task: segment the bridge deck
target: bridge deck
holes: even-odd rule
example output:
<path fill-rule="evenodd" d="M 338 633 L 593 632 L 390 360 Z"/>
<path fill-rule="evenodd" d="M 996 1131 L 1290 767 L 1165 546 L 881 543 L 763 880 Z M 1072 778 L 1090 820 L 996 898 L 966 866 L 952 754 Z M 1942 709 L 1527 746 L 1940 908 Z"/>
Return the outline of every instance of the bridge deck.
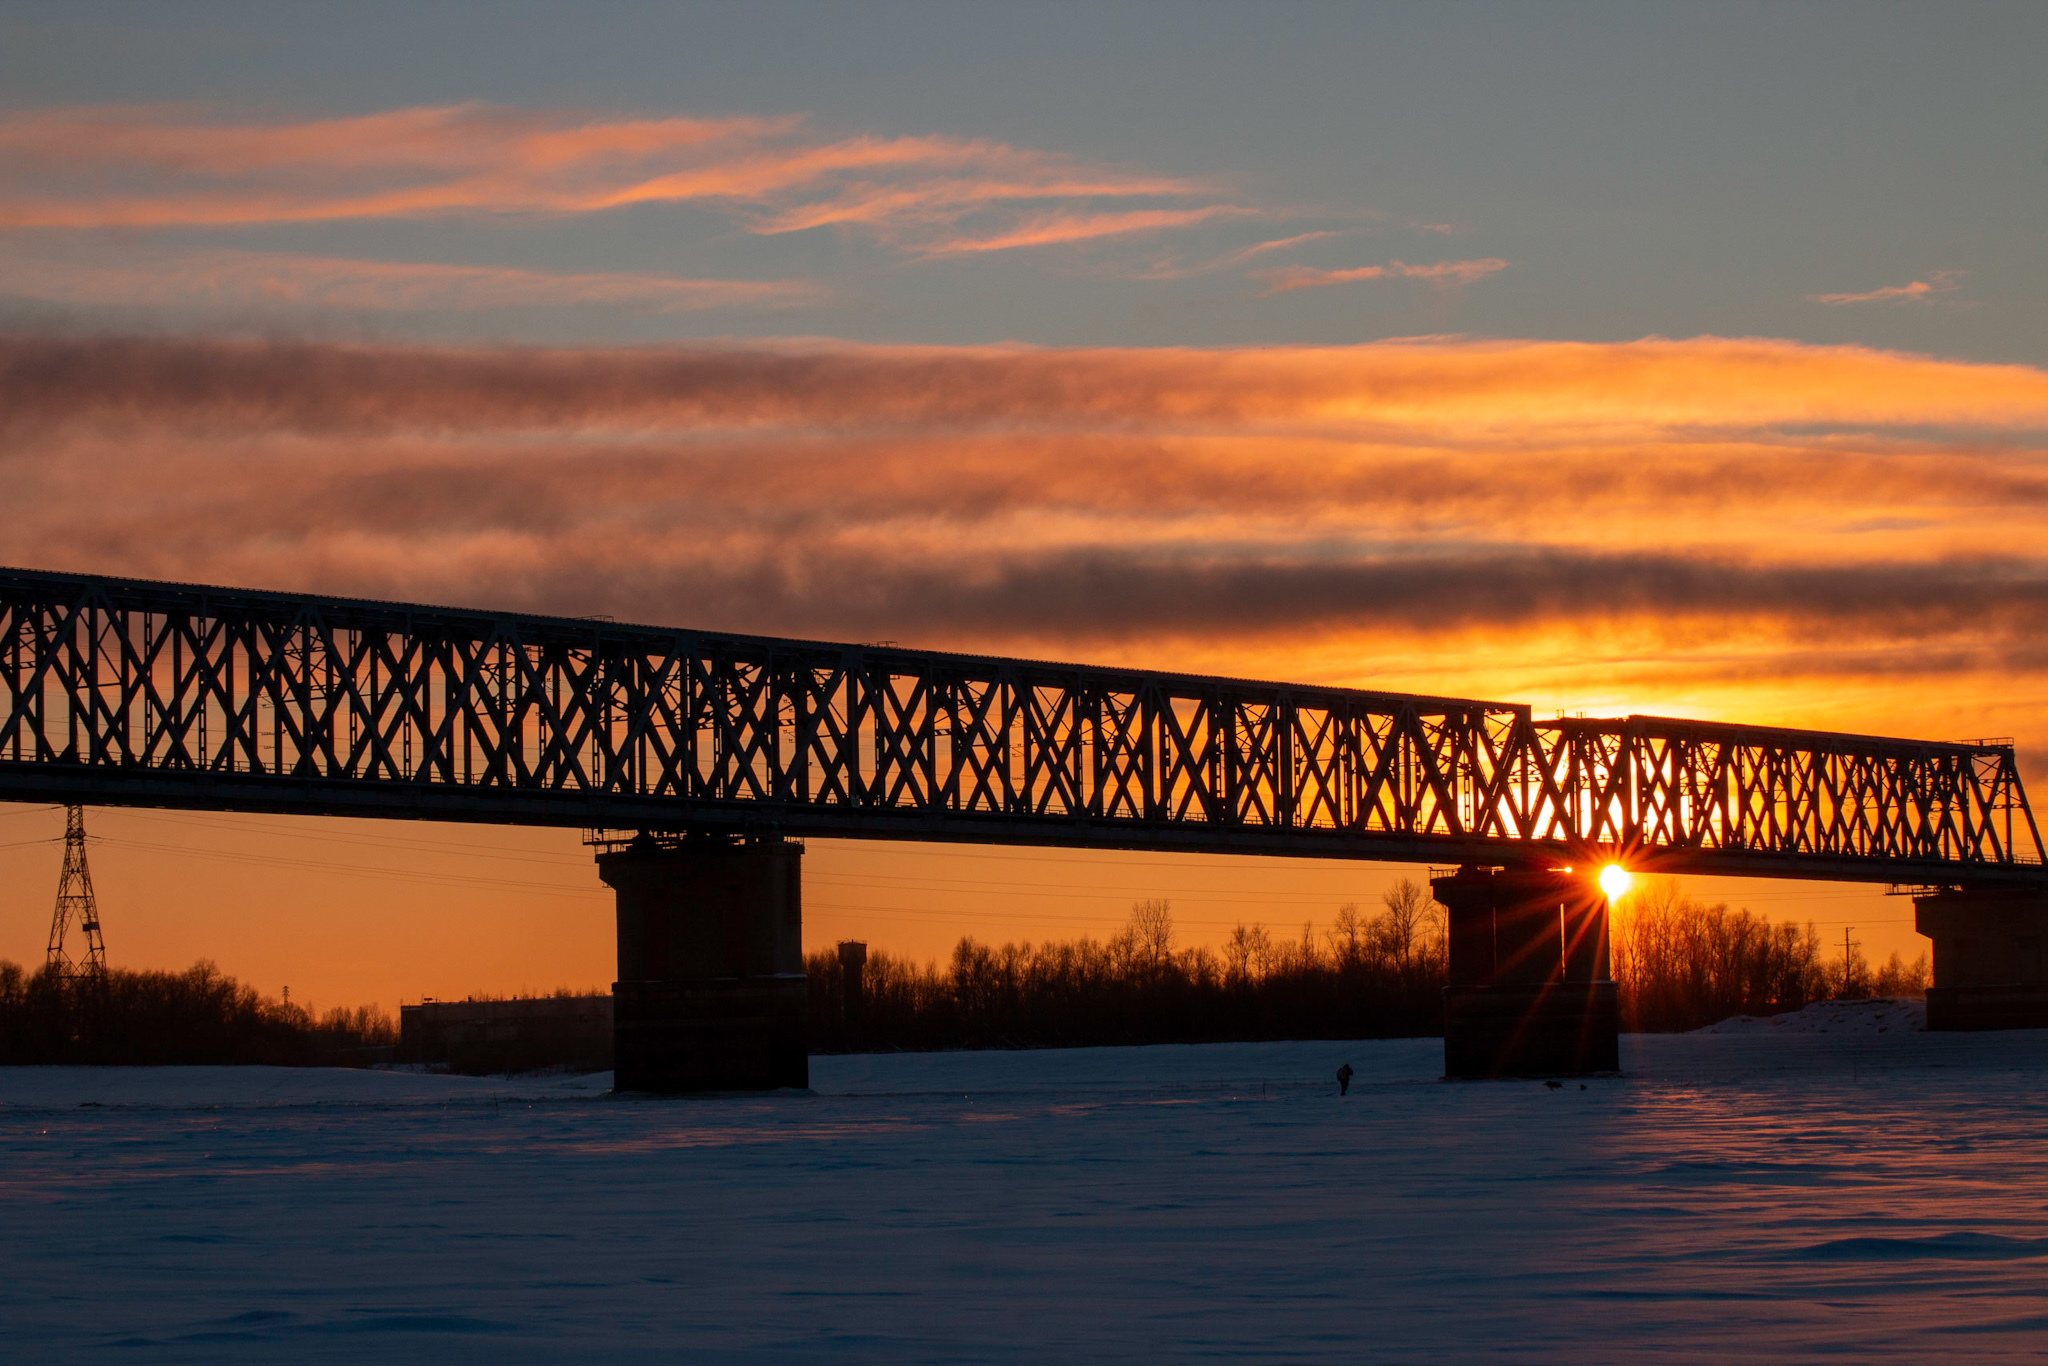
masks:
<path fill-rule="evenodd" d="M 956 841 L 1439 862 L 1625 858 L 1632 866 L 1731 875 L 1928 883 L 2043 882 L 2042 847 L 2009 744 L 1930 742 L 1642 717 L 1536 720 L 1526 705 L 615 624 L 610 622 L 0 569 L 0 799 L 629 828 L 709 827 L 800 836 Z"/>

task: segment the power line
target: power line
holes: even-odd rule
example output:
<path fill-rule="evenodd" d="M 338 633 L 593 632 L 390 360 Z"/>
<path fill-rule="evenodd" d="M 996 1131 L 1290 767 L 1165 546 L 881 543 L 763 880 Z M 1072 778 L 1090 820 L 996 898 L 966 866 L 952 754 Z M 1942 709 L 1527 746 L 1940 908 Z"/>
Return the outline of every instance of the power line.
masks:
<path fill-rule="evenodd" d="M 1057 882 L 1022 883 L 983 878 L 954 878 L 933 874 L 901 874 L 813 871 L 805 881 L 886 890 L 954 893 L 960 888 L 997 895 L 1070 897 L 1125 894 L 1158 895 L 1164 890 L 1183 899 L 1226 903 L 1271 901 L 1277 898 L 1322 904 L 1332 893 L 1297 889 L 1265 889 L 1238 896 L 1205 896 L 1162 889 L 1157 883 L 1074 886 Z M 243 822 L 196 820 L 153 813 L 137 813 L 142 819 L 210 829 L 238 829 L 361 847 L 379 847 L 408 852 L 457 852 L 467 856 L 559 866 L 589 866 L 585 856 L 509 851 L 500 846 L 444 841 L 388 839 L 277 831 L 272 827 Z M 315 866 L 315 861 L 238 850 L 232 857 L 246 861 L 272 860 L 282 865 Z M 1016 860 L 1100 867 L 1104 864 L 1093 860 L 1028 857 Z M 1149 860 L 1143 865 L 1193 870 L 1182 864 Z M 172 848 L 124 838 L 120 841 L 135 847 Z M 179 848 L 174 851 L 197 855 L 202 851 Z M 1113 863 L 1117 867 L 1140 865 Z M 337 865 L 317 864 L 326 869 Z"/>
<path fill-rule="evenodd" d="M 1016 883 L 984 879 L 898 876 L 875 874 L 815 872 L 805 880 L 813 885 L 851 890 L 1066 902 L 1120 900 L 1127 895 L 1164 895 L 1183 904 L 1283 908 L 1291 910 L 1337 909 L 1342 892 L 1301 889 L 1249 889 L 1241 893 L 1206 894 L 1163 887 L 1158 883 L 1069 885 L 1042 882 Z M 246 864 L 264 864 L 403 881 L 425 881 L 510 887 L 531 892 L 555 892 L 581 896 L 602 894 L 597 886 L 498 878 L 468 874 L 329 861 L 247 851 L 205 850 L 120 837 L 96 836 L 96 841 L 175 855 Z M 516 858 L 512 860 L 559 866 L 584 864 L 581 858 Z M 330 837 L 334 842 L 372 847 L 393 847 L 378 841 Z M 505 858 L 505 851 L 479 848 L 476 855 Z M 1907 919 L 1875 920 L 1864 916 L 1863 923 L 1912 923 Z M 1842 921 L 1792 917 L 1818 924 L 1838 924 Z M 1102 917 L 1089 915 L 1086 923 L 1096 923 Z M 1047 918 L 1046 912 L 1033 912 L 1037 918 Z M 21 843 L 54 843 L 50 840 Z"/>
<path fill-rule="evenodd" d="M 1065 884 L 1054 882 L 1020 883 L 988 879 L 905 876 L 814 871 L 806 877 L 807 884 L 879 891 L 1066 901 L 1122 899 L 1126 895 L 1163 896 L 1199 904 L 1289 904 L 1307 907 L 1342 904 L 1340 892 L 1299 889 L 1256 889 L 1237 894 L 1208 895 L 1177 890 L 1154 882 L 1142 884 Z M 372 871 L 367 865 L 334 863 L 291 856 L 239 851 L 210 851 L 119 837 L 96 837 L 132 847 L 240 862 L 263 862 L 317 870 Z M 388 868 L 380 870 L 393 876 L 506 884 L 507 880 L 473 877 L 468 875 Z M 480 850 L 472 856 L 556 866 L 588 866 L 584 859 L 509 858 L 494 850 Z M 559 888 L 565 885 L 548 881 L 509 884 L 534 888 Z M 368 847 L 394 847 L 374 841 L 336 841 Z"/>
<path fill-rule="evenodd" d="M 451 852 L 469 856 L 561 866 L 587 866 L 587 855 L 515 849 L 481 842 L 434 839 L 413 839 L 397 835 L 359 836 L 281 830 L 273 825 L 130 811 L 128 817 L 210 829 L 237 830 L 270 834 L 282 839 L 303 839 L 361 847 L 379 847 L 412 852 Z M 1109 855 L 1089 857 L 979 849 L 970 854 L 957 850 L 933 851 L 926 846 L 917 857 L 966 859 L 971 862 L 1029 862 L 1100 869 L 1149 867 L 1195 872 L 1218 860 L 1229 859 L 1235 868 L 1246 870 L 1247 859 L 1290 864 L 1344 876 L 1330 862 L 1255 856 L 1219 855 L 1186 855 L 1179 859 L 1130 859 Z M 943 883 L 958 886 L 1011 890 L 1035 886 L 1065 893 L 1068 885 L 1059 882 L 1017 883 L 916 872 L 877 874 L 821 871 L 810 874 L 814 878 L 886 880 L 907 890 L 943 891 L 947 888 L 917 884 Z M 1885 894 L 1874 889 L 1869 891 L 1835 892 L 1759 892 L 1736 898 L 1744 904 L 1868 899 Z M 1255 897 L 1323 898 L 1330 892 L 1290 890 L 1262 890 Z M 1155 883 L 1095 886 L 1103 890 L 1155 894 L 1161 890 Z M 1385 872 L 1403 872 L 1429 865 L 1377 864 Z M 843 846 L 858 842 L 833 841 Z M 1357 865 L 1335 865 L 1349 870 Z"/>
<path fill-rule="evenodd" d="M 235 851 L 202 850 L 117 837 L 100 837 L 105 842 L 120 847 L 139 849 L 179 856 L 248 864 L 268 864 L 301 868 L 307 870 L 403 881 L 423 881 L 507 887 L 523 890 L 586 896 L 604 894 L 604 888 L 597 886 L 570 886 L 563 884 L 513 880 L 467 874 L 384 868 L 363 864 L 300 859 Z"/>
<path fill-rule="evenodd" d="M 807 883 L 872 887 L 878 890 L 913 891 L 958 895 L 963 888 L 985 894 L 1057 898 L 1118 899 L 1135 894 L 1140 897 L 1163 895 L 1196 902 L 1222 902 L 1279 900 L 1324 902 L 1343 897 L 1345 893 L 1298 889 L 1271 889 L 1249 890 L 1241 894 L 1181 892 L 1155 884 L 1111 884 L 1005 883 L 973 879 L 925 879 L 879 875 L 853 875 L 817 872 L 805 878 Z"/>
<path fill-rule="evenodd" d="M 1180 891 L 1158 883 L 1081 884 L 915 873 L 894 874 L 815 870 L 805 880 L 814 886 L 848 892 L 939 895 L 959 900 L 957 908 L 918 909 L 892 905 L 813 902 L 817 913 L 891 923 L 957 926 L 967 931 L 988 920 L 1024 919 L 1030 922 L 1100 930 L 1118 924 L 1120 914 L 1106 906 L 1094 914 L 1078 908 L 1132 895 L 1163 895 L 1182 905 L 1242 908 L 1245 913 L 1226 918 L 1181 916 L 1177 923 L 1191 930 L 1223 930 L 1242 923 L 1269 924 L 1304 912 L 1333 911 L 1344 902 L 1343 891 L 1269 887 L 1236 893 Z M 99 835 L 95 840 L 170 855 L 247 865 L 266 865 L 379 880 L 498 887 L 542 895 L 594 899 L 606 894 L 594 881 L 578 885 L 325 860 L 243 850 L 209 850 Z M 482 842 L 280 830 L 271 824 L 130 811 L 131 818 L 196 828 L 260 833 L 290 839 L 440 857 L 455 856 L 556 867 L 589 866 L 586 856 L 513 849 Z M 1148 867 L 1196 873 L 1213 859 L 1124 859 L 976 849 L 967 859 L 976 863 L 1026 863 L 1084 867 L 1096 870 Z M 1866 899 L 1876 893 L 1790 893 L 1754 899 L 1805 902 Z M 1038 908 L 1006 910 L 990 901 L 1062 902 L 1067 912 Z M 1775 922 L 1834 926 L 1846 922 L 1793 916 Z M 1263 860 L 1325 871 L 1329 866 L 1301 860 Z M 1862 918 L 1859 923 L 1901 925 L 1911 920 Z M 1405 871 L 1408 865 L 1381 865 L 1385 872 Z M 0 848 L 55 843 L 40 839 Z"/>
<path fill-rule="evenodd" d="M 836 904 L 813 904 L 810 909 L 814 913 L 853 916 L 869 919 L 893 920 L 917 923 L 967 925 L 982 919 L 1010 919 L 1015 917 L 986 912 L 985 908 L 964 912 L 920 911 L 889 907 L 877 908 Z M 1051 922 L 1097 928 L 1112 927 L 1121 923 L 1118 917 L 1063 914 L 1055 912 L 1032 912 L 1028 918 L 1034 923 Z M 1265 920 L 1242 916 L 1222 920 L 1185 917 L 1176 914 L 1173 921 L 1176 927 L 1228 928 L 1239 924 L 1266 924 Z"/>
<path fill-rule="evenodd" d="M 449 851 L 497 859 L 588 866 L 588 855 L 553 854 L 537 850 L 522 850 L 484 843 L 406 839 L 402 837 L 368 837 L 281 830 L 274 826 L 240 822 L 198 820 L 156 813 L 130 812 L 131 816 L 147 821 L 176 824 L 207 829 L 232 830 L 269 834 L 280 839 L 300 839 L 364 847 L 378 847 L 421 852 Z"/>
<path fill-rule="evenodd" d="M 240 864 L 270 865 L 396 881 L 417 881 L 507 887 L 525 891 L 588 896 L 606 895 L 602 886 L 514 880 L 467 874 L 404 869 L 237 851 L 205 850 L 120 837 L 100 836 L 97 840 L 119 847 Z M 1009 889 L 997 883 L 978 887 L 986 896 L 1008 895 L 1069 902 L 1095 899 L 1084 889 Z M 892 887 L 887 879 L 833 878 L 827 874 L 817 880 L 885 893 L 903 890 L 951 890 Z M 1169 898 L 1207 904 L 1258 906 L 1275 894 L 1268 892 L 1236 897 L 1179 896 Z M 1033 910 L 1033 919 L 1053 919 L 1099 925 L 1106 916 L 1064 916 Z M 889 912 L 896 919 L 908 914 L 935 921 L 958 921 L 960 912 L 905 913 L 899 909 Z M 844 907 L 848 913 L 877 914 L 864 907 Z M 1232 924 L 1236 921 L 1200 921 L 1188 919 L 1182 923 Z M 1316 905 L 1328 905 L 1328 897 L 1318 897 Z M 1303 898 L 1317 896 L 1312 893 L 1288 893 Z M 1156 887 L 1136 890 L 1158 892 Z"/>

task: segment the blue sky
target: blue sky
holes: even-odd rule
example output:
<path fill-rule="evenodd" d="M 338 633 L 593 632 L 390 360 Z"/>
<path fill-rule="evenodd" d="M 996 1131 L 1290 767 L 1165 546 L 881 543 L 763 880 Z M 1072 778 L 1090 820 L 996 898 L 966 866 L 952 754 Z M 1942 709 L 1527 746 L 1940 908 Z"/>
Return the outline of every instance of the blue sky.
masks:
<path fill-rule="evenodd" d="M 903 342 L 1218 346 L 1350 342 L 1435 333 L 1607 340 L 1710 334 L 1872 344 L 1979 360 L 2042 362 L 2048 119 L 2038 56 L 2048 49 L 2048 12 L 2037 6 L 836 6 L 145 6 L 11 6 L 0 83 L 14 111 L 80 104 L 185 103 L 200 120 L 282 123 L 470 101 L 577 117 L 803 115 L 806 136 L 985 140 L 1137 176 L 1199 182 L 1206 192 L 1171 201 L 1233 210 L 1187 227 L 935 260 L 836 225 L 766 237 L 712 206 L 666 204 L 575 215 L 510 214 L 7 236 L 0 290 L 54 246 L 67 258 L 227 249 L 420 263 L 814 282 L 813 303 L 665 311 L 633 305 L 325 310 L 320 326 L 405 335 L 543 340 L 812 335 Z M 1466 285 L 1388 277 L 1268 295 L 1255 266 L 1338 271 L 1451 260 L 1507 263 Z M 311 324 L 303 309 L 124 305 L 102 298 L 84 311 L 104 323 Z M 1326 233 L 1249 263 L 1170 278 L 1258 243 Z M 1846 304 L 1814 299 L 1918 285 L 1926 291 Z M 11 306 L 47 318 L 47 299 Z"/>

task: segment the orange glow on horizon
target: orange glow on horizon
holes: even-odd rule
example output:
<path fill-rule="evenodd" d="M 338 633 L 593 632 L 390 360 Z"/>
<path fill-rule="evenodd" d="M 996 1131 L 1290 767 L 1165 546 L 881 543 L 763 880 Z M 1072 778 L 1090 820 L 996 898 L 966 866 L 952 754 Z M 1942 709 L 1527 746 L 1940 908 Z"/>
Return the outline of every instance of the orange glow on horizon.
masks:
<path fill-rule="evenodd" d="M 1780 341 L 1496 342 L 1227 351 L 778 345 L 547 349 L 18 335 L 0 339 L 0 371 L 38 377 L 7 392 L 11 486 L 34 515 L 0 524 L 0 563 L 821 639 L 895 639 L 921 647 L 1522 702 L 1535 712 L 1644 713 L 1909 736 L 2015 735 L 2030 778 L 2048 749 L 2048 670 L 2033 647 L 2048 619 L 2034 537 L 2048 492 L 2048 371 Z M 203 955 L 247 979 L 328 1003 L 608 982 L 611 912 L 583 851 L 554 834 L 187 819 L 133 812 L 95 818 L 95 865 L 114 963 L 181 968 Z M 1288 869 L 1285 884 L 1261 885 L 1264 865 L 820 843 L 806 868 L 806 936 L 943 960 L 963 933 L 991 942 L 1111 936 L 1139 899 L 1171 899 L 1181 946 L 1215 945 L 1241 922 L 1323 933 L 1340 905 L 1370 908 L 1402 869 L 1381 865 Z M 55 855 L 26 832 L 0 854 L 0 957 L 34 962 L 47 930 Z M 1919 953 L 1909 919 L 1865 889 L 1763 888 L 1721 894 L 1779 918 L 1894 925 L 1868 951 Z M 2 834 L 50 827 L 56 815 L 27 809 Z"/>

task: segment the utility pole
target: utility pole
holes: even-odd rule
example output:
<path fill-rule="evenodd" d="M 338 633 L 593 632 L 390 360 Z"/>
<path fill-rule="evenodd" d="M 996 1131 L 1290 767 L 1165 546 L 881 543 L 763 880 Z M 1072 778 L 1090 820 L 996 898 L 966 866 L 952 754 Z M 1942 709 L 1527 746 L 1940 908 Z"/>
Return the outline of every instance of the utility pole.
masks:
<path fill-rule="evenodd" d="M 1844 981 L 1843 998 L 1848 998 L 1852 990 L 1853 970 L 1853 951 L 1855 946 L 1850 936 L 1854 926 L 1845 926 L 1844 935 Z"/>
<path fill-rule="evenodd" d="M 106 953 L 86 856 L 83 808 L 74 805 L 66 807 L 66 849 L 49 938 L 46 967 L 61 981 L 103 983 L 106 976 Z M 75 962 L 66 952 L 67 933 L 74 918 L 86 944 L 82 956 Z"/>

